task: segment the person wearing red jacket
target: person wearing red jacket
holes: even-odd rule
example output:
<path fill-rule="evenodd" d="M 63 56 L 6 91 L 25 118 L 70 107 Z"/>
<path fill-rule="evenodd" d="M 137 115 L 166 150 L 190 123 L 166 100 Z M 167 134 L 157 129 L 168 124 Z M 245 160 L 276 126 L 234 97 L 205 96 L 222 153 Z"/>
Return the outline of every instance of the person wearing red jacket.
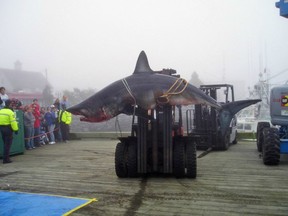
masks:
<path fill-rule="evenodd" d="M 40 109 L 40 105 L 38 104 L 38 100 L 36 99 L 34 99 L 32 105 L 31 105 L 33 110 L 33 114 L 35 118 L 34 127 L 34 146 L 38 147 L 42 146 L 40 144 L 40 136 L 39 138 L 40 132 L 41 118 Z"/>

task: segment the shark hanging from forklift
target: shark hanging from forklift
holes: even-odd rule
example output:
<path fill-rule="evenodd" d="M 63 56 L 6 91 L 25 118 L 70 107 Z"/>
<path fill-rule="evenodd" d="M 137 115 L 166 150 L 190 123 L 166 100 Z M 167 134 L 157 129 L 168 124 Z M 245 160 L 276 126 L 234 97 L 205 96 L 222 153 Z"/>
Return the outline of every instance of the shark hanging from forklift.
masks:
<path fill-rule="evenodd" d="M 190 84 L 185 80 L 176 76 L 169 74 L 170 70 L 154 71 L 150 68 L 147 57 L 144 51 L 142 51 L 138 58 L 135 69 L 132 75 L 117 81 L 109 85 L 92 96 L 80 103 L 67 109 L 70 112 L 75 115 L 81 115 L 80 121 L 95 122 L 101 122 L 106 121 L 120 114 L 125 114 L 130 115 L 137 114 L 137 108 L 148 110 L 156 108 L 159 105 L 180 105 L 203 104 L 216 108 L 220 113 L 220 117 L 219 121 L 221 126 L 220 130 L 222 134 L 225 134 L 234 115 L 243 108 L 256 103 L 261 100 L 245 100 L 232 102 L 222 105 L 211 97 L 207 95 L 201 90 Z"/>

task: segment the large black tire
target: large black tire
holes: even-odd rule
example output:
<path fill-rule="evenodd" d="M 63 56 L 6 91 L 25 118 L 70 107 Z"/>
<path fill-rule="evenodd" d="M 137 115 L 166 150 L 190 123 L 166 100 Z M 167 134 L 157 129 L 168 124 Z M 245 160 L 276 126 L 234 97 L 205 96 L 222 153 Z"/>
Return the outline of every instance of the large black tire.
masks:
<path fill-rule="evenodd" d="M 173 153 L 173 171 L 174 175 L 178 178 L 183 178 L 185 175 L 185 147 L 183 142 L 179 142 L 179 141 L 174 144 Z"/>
<path fill-rule="evenodd" d="M 127 163 L 127 145 L 124 143 L 118 143 L 116 147 L 115 156 L 115 169 L 116 175 L 120 178 L 124 178 L 128 176 L 126 161 Z"/>
<path fill-rule="evenodd" d="M 196 143 L 186 143 L 186 176 L 189 178 L 196 178 L 197 174 L 197 158 Z"/>
<path fill-rule="evenodd" d="M 226 132 L 226 133 L 222 138 L 221 136 L 220 143 L 220 144 L 218 148 L 215 149 L 217 150 L 224 150 L 224 151 L 228 150 L 228 149 L 230 145 L 230 136 L 228 132 Z"/>
<path fill-rule="evenodd" d="M 264 138 L 263 129 L 266 128 L 270 128 L 270 126 L 269 122 L 258 122 L 257 127 L 257 148 L 258 152 L 262 152 L 262 147 L 264 143 Z"/>
<path fill-rule="evenodd" d="M 136 143 L 130 143 L 128 149 L 127 166 L 128 177 L 134 178 L 132 177 L 137 177 L 137 150 Z"/>
<path fill-rule="evenodd" d="M 237 138 L 238 134 L 236 130 L 236 132 L 235 138 L 232 142 L 232 144 L 237 144 L 238 140 L 237 142 Z"/>
<path fill-rule="evenodd" d="M 264 131 L 264 144 L 262 148 L 262 153 L 263 163 L 266 165 L 278 165 L 280 161 L 280 140 L 277 128 L 264 128 L 263 133 Z"/>

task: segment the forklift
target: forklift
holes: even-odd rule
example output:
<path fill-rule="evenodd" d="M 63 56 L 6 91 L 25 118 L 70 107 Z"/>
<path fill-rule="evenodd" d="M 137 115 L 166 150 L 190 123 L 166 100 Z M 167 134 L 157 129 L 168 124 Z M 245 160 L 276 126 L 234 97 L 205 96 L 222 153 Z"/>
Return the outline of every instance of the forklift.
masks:
<path fill-rule="evenodd" d="M 192 136 L 185 136 L 183 131 L 182 112 L 182 107 L 179 105 L 174 106 L 167 104 L 158 104 L 155 109 L 147 110 L 136 107 L 136 118 L 133 117 L 132 123 L 131 136 L 117 138 L 121 141 L 116 145 L 115 158 L 115 167 L 116 175 L 121 178 L 131 177 L 130 178 L 148 174 L 171 174 L 178 178 L 196 178 L 197 172 L 196 149 L 196 144 Z M 169 69 L 164 69 L 158 72 L 173 76 L 178 76 L 173 74 L 177 71 Z"/>
<path fill-rule="evenodd" d="M 193 109 L 189 109 L 186 111 L 187 121 L 187 127 L 188 135 L 192 137 L 196 140 L 197 145 L 197 149 L 202 150 L 227 150 L 231 143 L 236 144 L 237 142 L 237 119 L 235 115 L 230 122 L 229 130 L 225 131 L 225 135 L 221 134 L 220 127 L 219 115 L 219 111 L 213 107 L 202 104 L 197 104 Z M 234 90 L 233 85 L 227 84 L 216 84 L 214 85 L 201 85 L 200 88 L 203 91 L 208 95 L 213 98 L 219 103 L 226 104 L 230 102 L 234 102 Z"/>

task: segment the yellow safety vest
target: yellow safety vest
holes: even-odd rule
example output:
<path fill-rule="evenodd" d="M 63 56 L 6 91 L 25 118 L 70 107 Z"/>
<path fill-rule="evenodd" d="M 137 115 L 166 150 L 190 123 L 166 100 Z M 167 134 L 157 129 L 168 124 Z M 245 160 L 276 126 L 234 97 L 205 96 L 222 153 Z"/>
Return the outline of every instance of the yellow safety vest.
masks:
<path fill-rule="evenodd" d="M 14 131 L 18 131 L 18 124 L 16 120 L 14 112 L 10 109 L 6 108 L 4 108 L 0 110 L 0 126 L 6 126 L 11 125 L 12 130 Z"/>
<path fill-rule="evenodd" d="M 59 122 L 62 122 L 69 125 L 70 124 L 72 123 L 72 116 L 70 112 L 61 110 L 59 112 Z"/>

